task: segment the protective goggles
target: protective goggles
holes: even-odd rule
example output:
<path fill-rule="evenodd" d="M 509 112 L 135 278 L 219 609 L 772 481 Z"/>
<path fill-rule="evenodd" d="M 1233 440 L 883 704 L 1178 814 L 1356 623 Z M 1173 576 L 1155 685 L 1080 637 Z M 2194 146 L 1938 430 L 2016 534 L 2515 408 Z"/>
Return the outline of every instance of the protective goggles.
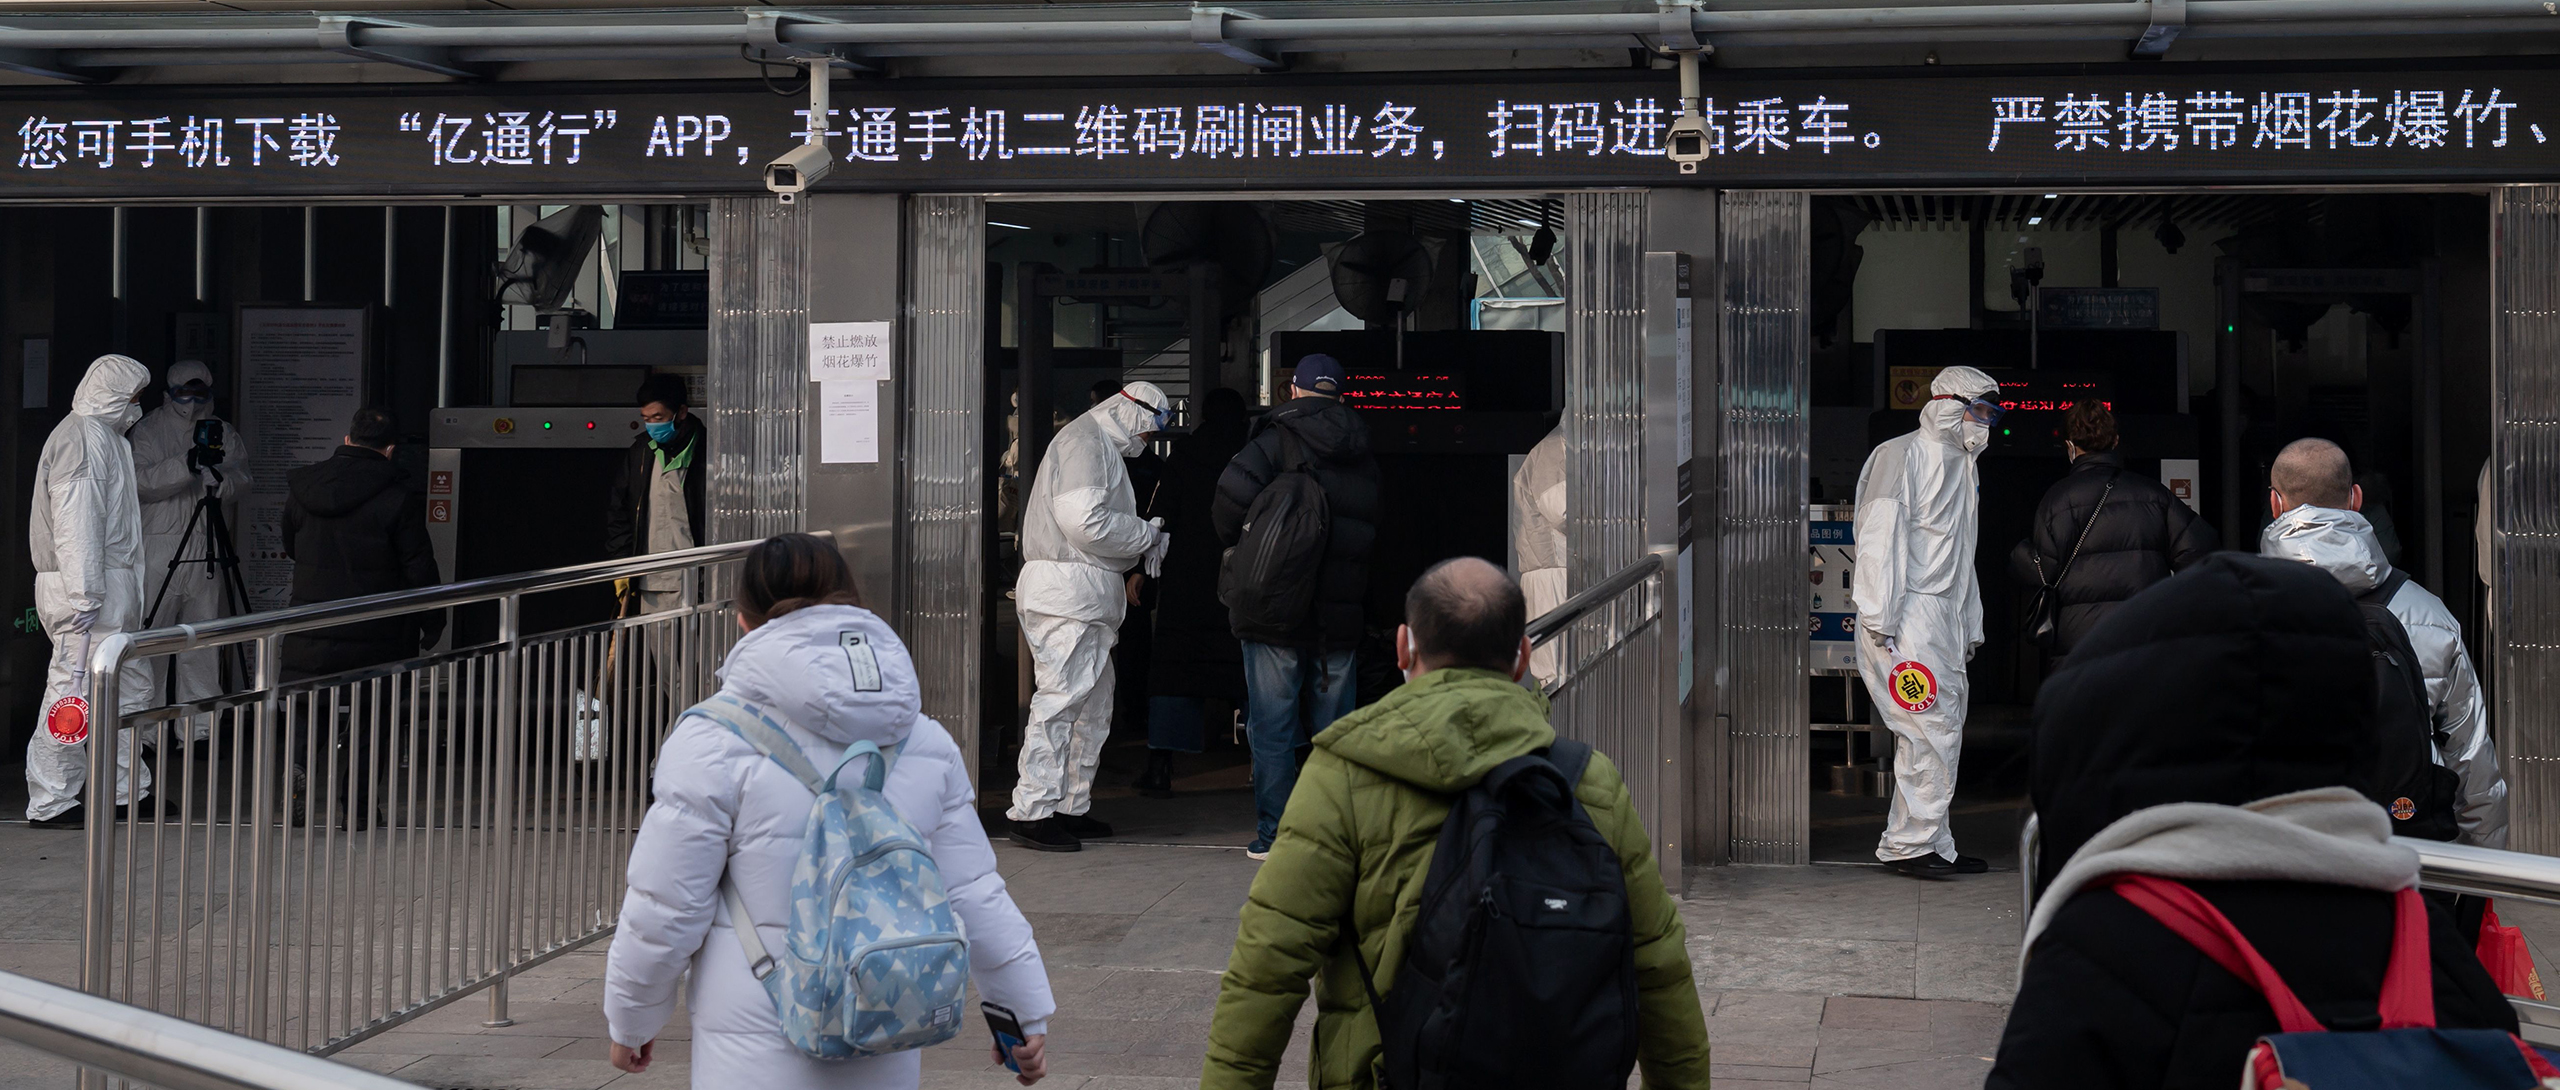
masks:
<path fill-rule="evenodd" d="M 2006 410 L 1998 404 L 1984 399 L 1952 394 L 1932 396 L 1931 401 L 1960 401 L 1966 420 L 1987 426 L 1995 425 L 2005 414 Z"/>
<path fill-rule="evenodd" d="M 172 387 L 167 390 L 168 399 L 187 404 L 202 404 L 211 401 L 210 389 L 195 387 Z"/>
<path fill-rule="evenodd" d="M 1160 409 L 1123 390 L 1120 395 L 1147 410 L 1153 418 L 1154 426 L 1151 430 L 1162 431 L 1169 427 L 1173 418 L 1173 412 L 1169 407 Z"/>

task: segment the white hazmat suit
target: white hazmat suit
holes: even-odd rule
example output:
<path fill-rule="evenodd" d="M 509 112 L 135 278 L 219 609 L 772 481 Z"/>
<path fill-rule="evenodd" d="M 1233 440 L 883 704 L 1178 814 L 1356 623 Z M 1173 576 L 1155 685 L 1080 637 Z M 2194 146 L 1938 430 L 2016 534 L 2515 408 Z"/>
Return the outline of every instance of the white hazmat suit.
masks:
<path fill-rule="evenodd" d="M 1556 608 L 1569 596 L 1566 535 L 1567 493 L 1563 428 L 1559 425 L 1531 449 L 1510 482 L 1514 523 L 1514 548 L 1528 617 L 1533 619 Z M 1551 680 L 1557 675 L 1555 642 L 1534 650 L 1528 672 L 1538 680 Z"/>
<path fill-rule="evenodd" d="M 75 391 L 71 412 L 50 434 L 39 457 L 29 519 L 29 547 L 35 573 L 34 594 L 38 617 L 53 645 L 42 709 L 67 696 L 91 697 L 88 656 L 96 643 L 118 632 L 140 629 L 144 607 L 142 530 L 132 449 L 124 435 L 143 412 L 134 399 L 150 380 L 147 368 L 127 356 L 107 355 L 95 360 Z M 30 739 L 26 762 L 30 821 L 50 820 L 78 804 L 87 783 L 86 744 L 65 745 L 40 726 Z M 144 662 L 132 661 L 119 672 L 119 706 L 128 713 L 156 704 L 151 675 Z M 150 790 L 149 769 L 131 760 L 131 734 L 119 734 L 117 801 L 122 804 Z"/>
<path fill-rule="evenodd" d="M 1150 556 L 1162 557 L 1167 535 L 1139 515 L 1123 459 L 1142 453 L 1147 433 L 1158 430 L 1169 399 L 1157 386 L 1135 381 L 1059 430 L 1040 460 L 1022 514 L 1023 567 L 1016 584 L 1017 613 L 1034 661 L 1035 687 L 1008 818 L 1020 822 L 1044 820 L 1058 813 L 1081 815 L 1090 807 L 1092 786 L 1113 709 L 1112 651 L 1126 606 L 1124 573 Z"/>
<path fill-rule="evenodd" d="M 1856 646 L 1861 675 L 1896 740 L 1896 789 L 1876 856 L 1888 862 L 1934 853 L 1952 863 L 1959 857 L 1948 825 L 1968 698 L 1967 662 L 1982 641 L 1982 610 L 1974 560 L 1979 531 L 1979 471 L 1975 458 L 1988 442 L 1989 425 L 1966 419 L 1966 399 L 1996 396 L 1998 383 L 1976 368 L 1955 366 L 1937 374 L 1915 431 L 1878 445 L 1861 471 L 1857 489 L 1854 604 L 1862 637 Z"/>
<path fill-rule="evenodd" d="M 208 486 L 214 486 L 227 509 L 248 492 L 249 438 L 214 414 L 209 400 L 190 403 L 173 396 L 130 431 L 142 523 L 146 612 L 158 598 L 157 613 L 145 615 L 150 627 L 206 622 L 229 615 L 221 572 L 206 561 L 212 525 L 199 521 L 190 537 L 187 532 Z M 208 699 L 221 693 L 217 651 L 207 649 L 177 654 L 174 702 Z M 199 470 L 187 465 L 199 422 L 212 419 L 223 426 L 224 461 L 217 467 Z M 192 383 L 211 387 L 211 373 L 204 363 L 186 359 L 170 366 L 166 384 L 173 389 Z M 172 574 L 170 564 L 185 539 L 185 560 Z M 225 510 L 226 521 L 236 524 L 232 510 Z"/>

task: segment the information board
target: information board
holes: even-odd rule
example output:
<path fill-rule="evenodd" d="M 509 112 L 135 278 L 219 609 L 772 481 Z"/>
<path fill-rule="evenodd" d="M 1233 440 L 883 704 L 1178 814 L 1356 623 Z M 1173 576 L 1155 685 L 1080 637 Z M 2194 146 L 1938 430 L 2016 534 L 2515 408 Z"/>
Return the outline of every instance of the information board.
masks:
<path fill-rule="evenodd" d="M 826 127 L 838 166 L 815 188 L 881 190 L 1627 183 L 1778 186 L 2522 181 L 2560 176 L 2560 70 L 2282 72 L 2180 65 L 1951 74 L 1709 72 L 1701 103 L 1708 157 L 1697 175 L 1678 175 L 1662 143 L 1678 105 L 1671 71 L 1467 73 L 1392 81 L 1329 75 L 1115 82 L 883 80 L 840 81 Z M 278 90 L 275 86 L 29 92 L 0 101 L 0 130 L 17 138 L 0 171 L 0 197 L 426 194 L 465 196 L 760 192 L 762 166 L 803 139 L 806 101 L 725 82 L 670 94 L 585 85 Z"/>
<path fill-rule="evenodd" d="M 330 457 L 340 445 L 361 402 L 368 343 L 368 311 L 362 308 L 244 307 L 239 312 L 239 423 L 256 445 L 248 454 L 252 486 L 242 503 L 236 543 L 253 612 L 284 608 L 290 588 L 294 561 L 286 556 L 282 525 L 289 471 Z"/>

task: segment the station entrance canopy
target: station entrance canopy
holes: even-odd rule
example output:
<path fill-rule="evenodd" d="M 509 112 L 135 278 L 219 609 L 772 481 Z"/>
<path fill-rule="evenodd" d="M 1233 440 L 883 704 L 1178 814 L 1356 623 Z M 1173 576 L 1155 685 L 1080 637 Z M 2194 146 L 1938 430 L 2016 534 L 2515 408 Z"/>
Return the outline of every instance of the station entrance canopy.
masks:
<path fill-rule="evenodd" d="M 869 80 L 838 83 L 828 126 L 838 165 L 820 190 L 973 191 L 1678 184 L 1762 188 L 2522 182 L 2560 175 L 2560 70 L 2220 71 L 2198 65 L 2163 74 L 2110 69 L 1910 77 L 1743 73 L 1705 83 L 1710 160 L 1682 177 L 1663 154 L 1663 135 L 1680 107 L 1668 72 L 1569 77 L 1487 72 L 1423 82 L 1317 77 L 1219 81 L 1005 84 Z M 762 165 L 803 140 L 806 104 L 749 84 L 679 93 L 632 93 L 617 85 L 505 85 L 483 88 L 326 87 L 290 94 L 229 88 L 51 91 L 0 100 L 0 132 L 14 136 L 0 198 L 45 201 L 308 197 L 710 194 L 760 191 Z"/>

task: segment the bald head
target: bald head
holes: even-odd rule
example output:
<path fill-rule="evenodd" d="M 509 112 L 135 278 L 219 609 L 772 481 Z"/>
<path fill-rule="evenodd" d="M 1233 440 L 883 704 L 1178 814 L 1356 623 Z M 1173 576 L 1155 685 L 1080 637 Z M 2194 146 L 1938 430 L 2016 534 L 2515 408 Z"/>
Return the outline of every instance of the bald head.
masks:
<path fill-rule="evenodd" d="M 1513 673 L 1520 662 L 1519 648 L 1527 622 L 1525 600 L 1519 585 L 1503 569 L 1479 558 L 1463 557 L 1438 563 L 1417 579 L 1406 596 L 1405 617 L 1412 641 L 1412 654 L 1422 669 L 1477 668 Z"/>
<path fill-rule="evenodd" d="M 2279 512 L 2303 505 L 2352 511 L 2359 507 L 2351 465 L 2345 451 L 2335 443 L 2324 439 L 2306 438 L 2289 444 L 2281 450 L 2270 468 L 2270 487 L 2279 497 Z"/>

